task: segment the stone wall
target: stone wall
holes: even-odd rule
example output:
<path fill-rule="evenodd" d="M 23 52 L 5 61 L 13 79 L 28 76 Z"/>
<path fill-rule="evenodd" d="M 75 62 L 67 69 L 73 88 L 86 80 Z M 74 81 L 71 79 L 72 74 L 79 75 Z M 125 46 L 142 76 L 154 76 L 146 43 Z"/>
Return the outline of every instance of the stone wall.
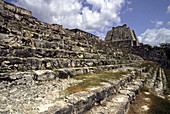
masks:
<path fill-rule="evenodd" d="M 144 59 L 145 60 L 149 61 L 153 61 L 159 65 L 164 68 L 169 68 L 170 66 L 170 62 L 168 60 L 166 55 L 164 51 L 160 49 L 159 50 L 157 49 L 150 49 L 146 46 L 142 45 L 144 46 L 138 46 L 125 48 L 127 49 L 132 53 L 138 55 Z"/>
<path fill-rule="evenodd" d="M 31 16 L 31 11 L 29 11 L 20 7 L 18 7 L 16 6 L 1 0 L 0 1 L 0 7 L 6 9 L 8 9 L 13 12 L 18 13 L 22 15 L 27 15 Z"/>
<path fill-rule="evenodd" d="M 120 64 L 125 63 L 136 62 L 136 60 L 143 60 L 139 56 L 129 55 L 127 53 L 123 53 L 120 49 L 116 49 L 108 45 L 98 37 L 94 35 L 78 29 L 71 30 L 62 28 L 62 25 L 54 24 L 48 24 L 40 21 L 36 18 L 32 16 L 28 15 L 24 15 L 18 12 L 14 12 L 14 11 L 6 7 L 4 4 L 8 4 L 15 9 L 15 6 L 5 2 L 1 1 L 3 5 L 1 3 L 0 16 L 0 68 L 1 72 L 8 71 L 23 71 L 23 72 L 31 70 L 47 70 L 45 69 L 52 70 L 62 68 L 86 67 L 95 66 L 105 65 Z"/>
<path fill-rule="evenodd" d="M 99 40 L 99 37 L 87 32 L 83 31 L 79 29 L 72 29 L 69 31 L 72 31 L 78 35 L 83 36 L 87 36 L 87 37 Z"/>
<path fill-rule="evenodd" d="M 128 25 L 122 25 L 124 26 L 115 27 L 114 26 L 110 32 L 109 30 L 105 39 L 105 41 L 117 46 L 125 48 L 131 52 L 132 53 L 138 55 L 144 59 L 145 60 L 149 61 L 153 61 L 160 65 L 160 66 L 164 68 L 168 68 L 170 65 L 168 60 L 163 50 L 159 50 L 153 49 L 151 50 L 147 47 L 140 43 L 139 42 L 135 32 L 128 27 L 126 26 Z"/>
<path fill-rule="evenodd" d="M 62 28 L 62 25 L 52 24 L 48 24 L 40 21 L 29 13 L 22 13 L 28 10 L 23 10 L 17 13 L 16 7 L 0 0 L 0 23 L 0 96 L 0 113 L 30 113 L 34 114 L 41 113 L 82 113 L 88 110 L 98 103 L 99 105 L 107 97 L 121 93 L 119 90 L 124 88 L 124 91 L 127 84 L 127 89 L 132 90 L 131 88 L 134 87 L 135 83 L 131 83 L 145 68 L 137 69 L 139 68 L 129 68 L 129 66 L 134 66 L 140 64 L 144 60 L 140 57 L 133 54 L 127 53 L 116 47 L 99 39 L 99 38 L 89 33 L 79 30 L 76 32 L 65 29 Z M 101 87 L 89 88 L 83 92 L 71 93 L 62 93 L 69 87 L 85 81 L 83 77 L 82 79 L 77 79 L 78 75 L 97 72 L 106 72 L 126 71 L 128 74 L 121 74 L 112 79 L 107 79 L 107 84 L 105 80 L 101 82 Z M 124 112 L 124 108 L 122 112 L 122 102 L 124 104 L 123 107 L 127 107 L 131 101 L 130 101 L 133 97 L 131 97 L 128 92 L 124 100 L 119 100 L 121 103 L 113 100 L 114 103 L 110 109 L 118 110 L 119 113 Z M 136 85 L 133 91 L 140 89 L 140 86 Z M 120 109 L 116 107 L 120 105 Z M 122 97 L 118 98 L 122 99 Z"/>
<path fill-rule="evenodd" d="M 21 29 L 20 31 L 19 28 L 21 28 L 25 25 L 24 29 L 25 28 L 26 28 L 36 32 L 37 31 L 41 31 L 36 28 L 44 30 L 51 29 L 58 31 L 62 31 L 63 28 L 62 25 L 54 24 L 48 24 L 40 21 L 36 18 L 31 15 L 32 14 L 31 11 L 29 11 L 20 7 L 18 7 L 14 5 L 1 0 L 0 1 L 0 28 L 6 27 L 8 28 L 8 32 L 13 32 L 9 30 L 14 29 L 12 30 L 16 32 L 17 31 L 17 33 L 23 32 Z M 18 30 L 16 29 L 17 28 L 18 28 Z"/>

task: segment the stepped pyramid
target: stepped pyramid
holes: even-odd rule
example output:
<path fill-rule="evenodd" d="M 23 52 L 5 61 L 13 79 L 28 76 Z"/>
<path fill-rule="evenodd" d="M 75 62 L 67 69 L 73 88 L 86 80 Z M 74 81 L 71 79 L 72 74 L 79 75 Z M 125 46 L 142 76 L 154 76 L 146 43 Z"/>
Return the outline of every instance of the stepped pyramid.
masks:
<path fill-rule="evenodd" d="M 109 44 L 99 39 L 99 37 L 78 29 L 71 30 L 65 29 L 60 25 L 54 24 L 49 24 L 39 21 L 35 18 L 31 16 L 31 12 L 21 8 L 17 7 L 5 2 L 1 1 L 1 15 L 0 20 L 1 18 L 0 32 L 1 40 L 0 38 L 1 45 L 0 43 L 1 48 L 0 52 L 1 60 L 1 69 L 0 67 L 1 72 L 16 72 L 21 71 L 21 72 L 37 70 L 50 70 L 56 72 L 56 77 L 62 77 L 63 73 L 67 76 L 68 75 L 92 72 L 88 69 L 90 68 L 92 71 L 100 69 L 95 69 L 99 66 L 111 67 L 111 65 L 138 62 L 136 61 L 142 60 L 140 57 L 130 54 L 122 52 L 122 50 L 113 47 Z M 70 70 L 71 71 L 63 72 L 66 70 Z"/>
<path fill-rule="evenodd" d="M 62 25 L 54 24 L 48 24 L 40 21 L 36 18 L 32 16 L 30 11 L 21 8 L 0 0 L 0 72 L 0 113 L 68 113 L 80 113 L 87 112 L 94 104 L 99 102 L 109 96 L 118 93 L 119 89 L 131 82 L 134 79 L 145 69 L 143 68 L 123 68 L 132 65 L 140 64 L 143 60 L 142 58 L 136 55 L 130 54 L 125 51 L 113 46 L 113 45 L 99 39 L 99 37 L 84 31 L 77 29 L 64 29 Z M 84 74 L 99 72 L 118 71 L 120 68 L 131 72 L 117 81 L 113 80 L 114 86 L 106 82 L 101 85 L 105 85 L 94 89 L 89 89 L 89 91 L 82 91 L 70 94 L 63 94 L 64 90 L 74 84 L 84 82 L 73 77 Z M 138 88 L 139 89 L 143 83 L 140 80 Z"/>

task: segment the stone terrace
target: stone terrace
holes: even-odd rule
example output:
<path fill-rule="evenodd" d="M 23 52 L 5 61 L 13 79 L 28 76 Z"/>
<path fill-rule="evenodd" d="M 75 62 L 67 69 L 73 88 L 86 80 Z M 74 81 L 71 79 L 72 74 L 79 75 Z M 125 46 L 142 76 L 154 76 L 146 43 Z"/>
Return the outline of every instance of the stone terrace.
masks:
<path fill-rule="evenodd" d="M 85 91 L 69 95 L 61 93 L 67 88 L 74 84 L 80 83 L 84 80 L 78 80 L 74 78 L 77 75 L 90 73 L 94 73 L 98 71 L 110 71 L 112 72 L 121 68 L 125 69 L 130 65 L 134 65 L 142 62 L 144 60 L 140 57 L 127 52 L 112 46 L 112 45 L 101 40 L 96 37 L 95 38 L 89 37 L 89 34 L 80 35 L 72 31 L 63 28 L 61 25 L 44 23 L 31 16 L 31 12 L 21 8 L 11 5 L 1 0 L 0 1 L 0 71 L 0 113 L 43 113 L 49 112 L 53 113 L 57 112 L 64 113 L 81 113 L 86 111 L 96 103 L 117 92 L 119 88 L 134 79 L 142 69 L 134 69 L 129 74 L 118 80 L 113 80 L 114 86 L 109 83 L 103 83 L 102 87 L 91 89 L 89 92 Z M 92 104 L 82 105 L 81 109 L 78 109 L 79 104 L 89 101 L 90 99 Z M 109 92 L 112 94 L 105 95 L 104 94 Z M 100 93 L 102 93 L 102 98 L 100 98 Z"/>
<path fill-rule="evenodd" d="M 0 7 L 0 11 L 1 15 L 0 16 L 1 21 L 0 30 L 0 60 L 0 69 L 2 73 L 7 72 L 11 72 L 41 70 L 48 70 L 55 71 L 62 68 L 66 68 L 70 69 L 75 68 L 80 68 L 87 67 L 85 68 L 94 67 L 108 65 L 113 65 L 129 63 L 137 62 L 143 60 L 138 56 L 137 56 L 123 52 L 120 49 L 114 48 L 110 45 L 105 43 L 105 42 L 98 39 L 94 39 L 90 38 L 85 35 L 80 36 L 74 32 L 64 29 L 63 29 L 61 25 L 54 24 L 52 25 L 38 21 L 37 19 L 29 15 L 22 14 L 5 7 L 6 6 L 6 2 L 1 1 Z"/>

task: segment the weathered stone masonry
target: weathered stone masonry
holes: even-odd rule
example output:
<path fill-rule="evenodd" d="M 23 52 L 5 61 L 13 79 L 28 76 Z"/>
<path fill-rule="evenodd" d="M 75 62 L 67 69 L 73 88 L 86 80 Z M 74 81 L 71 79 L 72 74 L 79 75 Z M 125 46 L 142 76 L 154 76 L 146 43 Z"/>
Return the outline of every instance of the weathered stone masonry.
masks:
<path fill-rule="evenodd" d="M 153 61 L 160 65 L 160 66 L 164 68 L 168 68 L 170 67 L 170 63 L 167 58 L 166 55 L 163 50 L 150 49 L 146 46 L 141 43 L 139 43 L 138 39 L 135 32 L 128 27 L 126 26 L 128 25 L 122 25 L 124 26 L 114 27 L 113 26 L 112 30 L 108 31 L 107 35 L 105 39 L 105 41 L 111 43 L 120 47 L 122 47 L 128 50 L 132 53 L 140 56 L 145 60 L 149 61 Z"/>
<path fill-rule="evenodd" d="M 6 9 L 8 9 L 13 12 L 16 13 L 23 15 L 27 15 L 31 16 L 31 11 L 29 11 L 20 7 L 18 7 L 14 5 L 10 4 L 7 2 L 0 0 L 0 7 Z"/>
<path fill-rule="evenodd" d="M 139 64 L 144 60 L 139 56 L 127 53 L 118 48 L 111 45 L 101 40 L 96 36 L 78 29 L 72 30 L 64 29 L 62 25 L 54 24 L 48 24 L 40 21 L 36 18 L 31 16 L 31 12 L 0 0 L 0 74 L 0 113 L 17 113 L 21 114 L 25 113 L 40 114 L 51 114 L 55 113 L 70 114 L 74 114 L 83 113 L 88 111 L 96 113 L 103 113 L 106 111 L 111 111 L 107 113 L 125 113 L 127 110 L 130 103 L 135 97 L 136 92 L 141 88 L 147 78 L 151 73 L 145 76 L 145 79 L 135 80 L 144 70 L 144 68 L 134 68 L 128 66 Z M 129 73 L 121 78 L 117 80 L 107 80 L 111 83 L 102 82 L 102 86 L 90 88 L 90 91 L 83 91 L 69 95 L 64 92 L 67 88 L 83 81 L 70 77 L 80 74 L 93 73 L 97 71 L 114 72 L 121 71 L 127 70 Z M 95 104 L 99 105 L 110 96 L 112 101 L 108 103 L 113 105 L 104 107 L 100 107 L 96 110 Z M 113 110 L 104 110 L 108 108 Z"/>
<path fill-rule="evenodd" d="M 133 32 L 135 31 L 131 29 L 125 24 L 126 25 L 115 27 L 114 26 L 110 32 L 109 30 L 106 36 L 105 41 L 112 42 L 112 43 L 121 47 L 127 47 L 134 46 L 138 46 L 140 45 L 135 32 Z"/>

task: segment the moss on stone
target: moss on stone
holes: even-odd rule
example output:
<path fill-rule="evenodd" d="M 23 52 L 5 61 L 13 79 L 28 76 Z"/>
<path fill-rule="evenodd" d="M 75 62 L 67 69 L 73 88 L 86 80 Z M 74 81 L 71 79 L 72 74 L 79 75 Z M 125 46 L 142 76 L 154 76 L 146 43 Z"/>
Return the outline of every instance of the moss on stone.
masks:
<path fill-rule="evenodd" d="M 124 72 L 125 71 L 120 71 L 115 73 L 111 72 L 104 72 L 100 71 L 100 72 L 91 73 L 79 75 L 75 76 L 75 79 L 82 80 L 83 80 L 83 82 L 73 85 L 66 89 L 66 92 L 71 93 L 69 94 L 82 91 L 89 91 L 88 87 L 89 88 L 100 86 L 102 86 L 102 84 L 100 83 L 104 82 L 108 82 L 108 84 L 110 79 L 115 80 L 117 80 L 123 77 L 123 75 L 125 75 L 129 73 L 128 71 Z"/>

